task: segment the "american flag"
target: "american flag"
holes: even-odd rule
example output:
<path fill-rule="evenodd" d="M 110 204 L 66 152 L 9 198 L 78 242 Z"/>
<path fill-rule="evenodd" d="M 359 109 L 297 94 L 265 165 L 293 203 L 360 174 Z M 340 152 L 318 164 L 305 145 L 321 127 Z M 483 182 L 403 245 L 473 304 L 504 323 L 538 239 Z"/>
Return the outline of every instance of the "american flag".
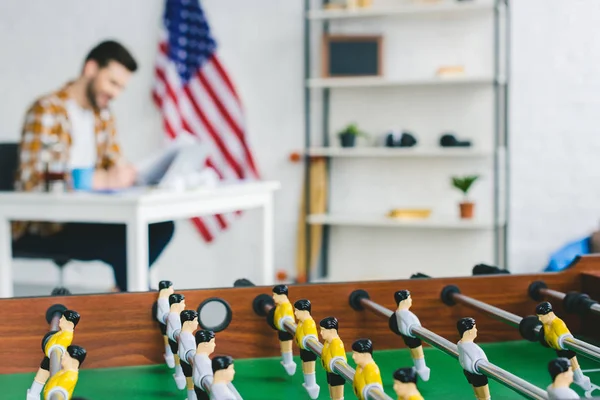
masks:
<path fill-rule="evenodd" d="M 207 166 L 213 168 L 221 179 L 258 179 L 259 177 L 247 140 L 241 101 L 217 54 L 218 46 L 212 34 L 199 0 L 166 0 L 161 37 L 155 71 L 155 84 L 152 92 L 155 103 L 161 109 L 164 131 L 169 139 L 174 139 L 186 132 L 192 135 L 210 151 Z M 209 242 L 214 239 L 217 233 L 228 228 L 235 214 L 222 214 L 208 217 L 196 217 L 191 220 L 204 239 Z"/>

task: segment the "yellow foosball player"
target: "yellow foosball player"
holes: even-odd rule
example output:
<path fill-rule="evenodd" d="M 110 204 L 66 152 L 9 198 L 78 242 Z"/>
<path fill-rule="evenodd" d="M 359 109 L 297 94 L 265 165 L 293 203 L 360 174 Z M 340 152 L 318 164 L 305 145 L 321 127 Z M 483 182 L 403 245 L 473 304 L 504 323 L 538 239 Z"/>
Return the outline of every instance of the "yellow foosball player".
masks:
<path fill-rule="evenodd" d="M 303 299 L 294 302 L 294 311 L 297 321 L 297 326 L 295 338 L 297 344 L 300 350 L 300 355 L 302 362 L 302 367 L 304 378 L 303 386 L 308 393 L 311 399 L 315 399 L 319 397 L 320 387 L 316 384 L 315 366 L 317 357 L 315 353 L 306 348 L 306 341 L 311 337 L 318 341 L 318 334 L 315 322 L 311 315 L 311 304 L 309 300 Z"/>
<path fill-rule="evenodd" d="M 367 399 L 367 392 L 373 387 L 378 387 L 383 393 L 383 386 L 380 371 L 372 356 L 373 348 L 371 340 L 367 339 L 359 339 L 354 342 L 352 346 L 353 353 L 352 358 L 357 365 L 353 383 L 353 389 L 355 394 L 359 400 L 363 400 Z"/>
<path fill-rule="evenodd" d="M 297 367 L 293 359 L 293 355 L 292 344 L 293 336 L 284 329 L 284 321 L 288 320 L 293 323 L 295 323 L 293 306 L 292 305 L 288 298 L 288 287 L 285 285 L 278 285 L 273 288 L 272 294 L 275 305 L 271 323 L 278 331 L 278 336 L 282 357 L 282 361 L 281 363 L 289 376 L 294 375 Z"/>
<path fill-rule="evenodd" d="M 394 373 L 393 376 L 394 383 L 393 388 L 398 398 L 397 400 L 424 400 L 417 387 L 417 374 L 415 368 L 409 367 L 397 369 Z"/>
<path fill-rule="evenodd" d="M 566 338 L 573 337 L 563 320 L 557 317 L 553 312 L 552 305 L 548 302 L 542 302 L 536 308 L 536 314 L 543 325 L 543 333 L 545 342 L 556 351 L 557 356 L 567 358 L 570 362 L 572 366 L 574 383 L 586 390 L 592 390 L 590 378 L 584 375 L 577 360 L 576 353 L 564 347 L 564 341 Z"/>
<path fill-rule="evenodd" d="M 59 321 L 59 330 L 50 332 L 45 335 L 42 341 L 42 348 L 44 353 L 44 357 L 34 379 L 32 385 L 27 392 L 27 400 L 39 400 L 43 388 L 50 375 L 50 354 L 57 348 L 63 356 L 73 341 L 74 330 L 80 320 L 80 316 L 76 311 L 70 310 L 65 310 Z"/>
<path fill-rule="evenodd" d="M 58 398 L 62 400 L 70 400 L 73 394 L 78 378 L 79 369 L 86 356 L 86 350 L 79 346 L 71 345 L 67 347 L 66 351 L 61 360 L 61 370 L 49 379 L 44 389 L 44 400 L 50 400 L 52 395 L 58 395 Z"/>
<path fill-rule="evenodd" d="M 344 397 L 344 387 L 345 379 L 341 376 L 334 372 L 332 367 L 337 360 L 347 361 L 344 345 L 338 334 L 338 320 L 334 317 L 327 317 L 320 321 L 320 334 L 324 341 L 321 358 L 323 368 L 327 373 L 327 380 L 329 387 L 330 396 L 331 400 L 342 400 Z"/>

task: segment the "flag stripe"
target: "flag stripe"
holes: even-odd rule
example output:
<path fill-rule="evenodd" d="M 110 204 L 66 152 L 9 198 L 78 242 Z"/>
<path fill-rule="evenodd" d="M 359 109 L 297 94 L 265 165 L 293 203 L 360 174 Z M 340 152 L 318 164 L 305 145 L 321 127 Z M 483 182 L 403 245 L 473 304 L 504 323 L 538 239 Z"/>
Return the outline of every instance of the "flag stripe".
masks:
<path fill-rule="evenodd" d="M 239 178 L 243 178 L 243 173 L 240 165 L 236 162 L 224 143 L 222 139 L 213 127 L 211 121 L 208 120 L 202 108 L 200 108 L 198 100 L 191 91 L 189 84 L 184 90 L 187 95 L 187 97 L 190 101 L 193 108 L 203 125 L 206 131 L 211 137 L 221 153 L 228 163 L 234 170 Z"/>
<path fill-rule="evenodd" d="M 199 74 L 199 78 L 209 96 L 220 113 L 225 120 L 231 130 L 236 136 L 239 140 L 244 153 L 245 160 L 249 165 L 253 173 L 256 174 L 254 163 L 248 147 L 244 146 L 245 142 L 244 135 L 240 127 L 235 123 L 223 104 L 217 96 L 211 85 L 203 74 Z"/>
<path fill-rule="evenodd" d="M 199 0 L 167 0 L 160 37 L 155 68 L 155 81 L 152 93 L 154 101 L 162 116 L 164 133 L 167 138 L 175 139 L 185 132 L 189 133 L 205 146 L 209 154 L 206 161 L 206 168 L 213 168 L 220 180 L 260 178 L 248 143 L 242 104 L 231 79 L 217 55 L 217 45 L 200 4 Z M 195 217 L 190 220 L 205 242 L 212 242 L 218 233 L 226 230 L 241 213 L 237 212 L 206 217 Z"/>

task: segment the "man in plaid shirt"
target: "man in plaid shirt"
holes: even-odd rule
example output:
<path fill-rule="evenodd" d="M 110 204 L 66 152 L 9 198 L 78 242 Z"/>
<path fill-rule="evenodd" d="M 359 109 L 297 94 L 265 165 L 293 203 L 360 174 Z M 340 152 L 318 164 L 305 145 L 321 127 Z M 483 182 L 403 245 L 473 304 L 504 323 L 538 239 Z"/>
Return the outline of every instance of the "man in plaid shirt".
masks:
<path fill-rule="evenodd" d="M 120 94 L 137 68 L 137 63 L 129 52 L 116 41 L 106 41 L 97 45 L 86 57 L 80 76 L 57 91 L 37 99 L 26 113 L 20 144 L 20 161 L 15 184 L 16 191 L 44 191 L 46 166 L 51 166 L 54 173 L 64 174 L 66 181 L 71 182 L 71 171 L 77 169 L 94 169 L 87 186 L 100 190 L 127 188 L 135 183 L 136 171 L 121 155 L 114 119 L 109 107 L 110 102 Z M 109 264 L 114 270 L 116 290 L 127 290 L 126 261 L 126 227 L 120 224 L 101 224 L 79 223 L 58 224 L 49 222 L 15 221 L 13 225 L 13 246 L 15 250 L 63 254 L 73 259 L 86 261 L 99 260 Z M 149 226 L 149 261 L 151 266 L 172 238 L 174 227 L 172 222 L 155 223 Z"/>

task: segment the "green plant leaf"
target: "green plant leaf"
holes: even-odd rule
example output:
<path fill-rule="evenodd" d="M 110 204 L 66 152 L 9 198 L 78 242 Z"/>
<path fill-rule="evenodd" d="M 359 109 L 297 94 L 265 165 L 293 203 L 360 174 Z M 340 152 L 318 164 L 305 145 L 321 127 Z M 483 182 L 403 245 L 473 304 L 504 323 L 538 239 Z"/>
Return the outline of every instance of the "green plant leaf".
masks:
<path fill-rule="evenodd" d="M 452 177 L 452 185 L 459 190 L 466 196 L 468 192 L 471 188 L 474 183 L 480 177 L 477 175 L 467 175 L 469 176 L 459 177 Z"/>
<path fill-rule="evenodd" d="M 338 133 L 339 136 L 344 135 L 349 134 L 347 135 L 364 136 L 368 136 L 364 132 L 359 129 L 356 123 L 352 123 L 352 124 L 347 125 L 343 130 Z"/>

